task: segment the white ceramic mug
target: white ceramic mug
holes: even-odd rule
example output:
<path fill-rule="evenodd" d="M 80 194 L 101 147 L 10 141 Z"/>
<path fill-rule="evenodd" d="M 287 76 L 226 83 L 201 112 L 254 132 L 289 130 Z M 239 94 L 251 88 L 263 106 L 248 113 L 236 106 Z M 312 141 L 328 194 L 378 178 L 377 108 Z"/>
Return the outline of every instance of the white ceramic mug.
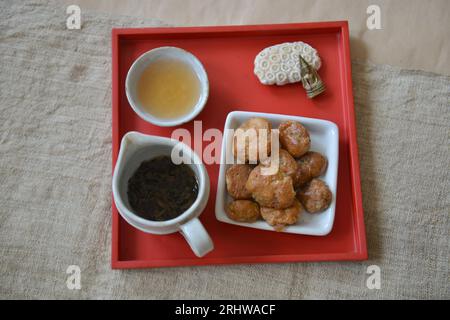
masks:
<path fill-rule="evenodd" d="M 112 186 L 115 205 L 121 215 L 129 224 L 142 231 L 147 233 L 158 234 L 167 234 L 177 232 L 181 232 L 195 254 L 199 257 L 204 256 L 214 248 L 212 240 L 198 218 L 205 207 L 209 198 L 210 186 L 209 177 L 205 167 L 192 149 L 176 140 L 168 138 L 141 134 L 137 132 L 127 132 L 122 139 L 118 159 L 114 170 Z M 162 155 L 171 156 L 172 150 L 176 145 L 184 154 L 188 154 L 191 160 L 189 165 L 195 174 L 198 182 L 198 194 L 197 198 L 190 208 L 180 215 L 173 219 L 165 221 L 154 221 L 145 219 L 135 214 L 129 204 L 127 194 L 128 181 L 142 162 Z"/>

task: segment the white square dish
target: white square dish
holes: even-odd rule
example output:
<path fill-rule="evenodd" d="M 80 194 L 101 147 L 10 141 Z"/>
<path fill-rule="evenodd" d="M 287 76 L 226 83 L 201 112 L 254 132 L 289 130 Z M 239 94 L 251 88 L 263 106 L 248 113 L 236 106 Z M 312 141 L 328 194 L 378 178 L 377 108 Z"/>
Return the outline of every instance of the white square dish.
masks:
<path fill-rule="evenodd" d="M 329 187 L 333 195 L 332 201 L 328 209 L 322 212 L 311 214 L 305 211 L 301 215 L 297 223 L 286 227 L 280 232 L 308 235 L 323 236 L 328 234 L 332 229 L 334 220 L 336 203 L 337 178 L 339 146 L 339 134 L 337 125 L 332 122 L 325 120 L 278 114 L 235 111 L 229 113 L 226 119 L 222 144 L 220 168 L 217 189 L 215 208 L 216 217 L 219 221 L 240 226 L 265 230 L 275 231 L 273 227 L 263 220 L 259 220 L 253 223 L 247 223 L 235 221 L 229 218 L 226 212 L 226 205 L 233 199 L 227 194 L 225 177 L 226 171 L 231 165 L 226 163 L 226 155 L 231 154 L 232 142 L 232 135 L 228 129 L 236 129 L 245 121 L 253 117 L 260 117 L 265 118 L 271 123 L 273 128 L 277 128 L 282 121 L 289 120 L 299 121 L 309 131 L 311 139 L 311 146 L 310 150 L 319 152 L 325 156 L 328 160 L 328 166 L 324 175 L 320 177 Z"/>

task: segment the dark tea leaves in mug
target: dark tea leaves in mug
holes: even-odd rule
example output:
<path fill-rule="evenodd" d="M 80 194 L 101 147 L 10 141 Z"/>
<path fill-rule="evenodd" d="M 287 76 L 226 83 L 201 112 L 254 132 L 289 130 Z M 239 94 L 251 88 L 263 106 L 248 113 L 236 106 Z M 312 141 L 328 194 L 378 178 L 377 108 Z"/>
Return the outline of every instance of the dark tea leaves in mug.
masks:
<path fill-rule="evenodd" d="M 161 156 L 153 159 L 142 162 L 140 166 L 128 181 L 128 198 L 131 208 L 141 217 L 149 220 L 158 221 L 163 221 L 173 219 L 180 215 L 190 207 L 196 200 L 198 193 L 198 185 L 196 177 L 193 171 L 187 164 L 175 165 L 169 156 Z"/>

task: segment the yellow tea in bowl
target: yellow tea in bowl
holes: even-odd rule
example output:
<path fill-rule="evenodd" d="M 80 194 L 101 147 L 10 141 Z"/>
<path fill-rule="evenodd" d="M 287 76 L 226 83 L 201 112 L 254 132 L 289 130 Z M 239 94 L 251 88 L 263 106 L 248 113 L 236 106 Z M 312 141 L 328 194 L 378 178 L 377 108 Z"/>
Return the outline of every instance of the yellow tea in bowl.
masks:
<path fill-rule="evenodd" d="M 192 111 L 199 99 L 201 91 L 201 84 L 195 72 L 189 64 L 178 59 L 166 58 L 161 58 L 153 62 L 143 71 L 137 84 L 137 97 L 145 110 L 146 111 L 156 117 L 168 119 L 181 117 Z"/>

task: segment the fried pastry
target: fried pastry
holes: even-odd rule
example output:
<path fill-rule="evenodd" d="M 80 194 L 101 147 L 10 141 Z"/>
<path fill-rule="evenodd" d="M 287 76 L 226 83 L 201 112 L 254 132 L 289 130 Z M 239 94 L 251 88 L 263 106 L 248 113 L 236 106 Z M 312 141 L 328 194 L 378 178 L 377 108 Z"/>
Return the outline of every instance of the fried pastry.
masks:
<path fill-rule="evenodd" d="M 283 148 L 287 150 L 294 158 L 298 158 L 304 154 L 309 150 L 311 142 L 310 136 L 307 130 L 303 125 L 296 121 L 288 120 L 281 123 L 279 127 L 279 134 L 280 142 Z"/>
<path fill-rule="evenodd" d="M 231 197 L 235 199 L 252 199 L 252 194 L 247 190 L 245 185 L 252 170 L 252 166 L 245 164 L 237 164 L 228 168 L 226 172 L 226 184 L 227 190 Z"/>
<path fill-rule="evenodd" d="M 298 165 L 296 161 L 290 154 L 290 153 L 283 149 L 279 149 L 279 158 L 278 167 L 281 172 L 286 175 L 292 177 L 294 182 L 296 172 L 297 174 Z M 264 161 L 261 162 L 261 164 L 267 167 L 271 165 L 271 158 L 269 158 Z"/>
<path fill-rule="evenodd" d="M 252 193 L 253 199 L 258 202 L 261 206 L 280 209 L 283 209 L 291 206 L 295 198 L 295 192 L 293 186 L 292 178 L 283 174 L 279 169 L 275 174 L 264 174 L 263 170 L 264 166 L 258 165 L 251 172 L 245 187 Z"/>
<path fill-rule="evenodd" d="M 236 200 L 229 203 L 226 211 L 229 218 L 236 221 L 243 222 L 255 222 L 260 216 L 260 210 L 259 206 L 256 202 L 249 200 Z"/>
<path fill-rule="evenodd" d="M 315 213 L 323 211 L 328 208 L 331 202 L 332 198 L 332 194 L 328 186 L 321 180 L 315 178 L 304 187 L 297 192 L 297 197 L 300 201 L 306 210 L 311 213 Z"/>
<path fill-rule="evenodd" d="M 248 162 L 256 164 L 256 162 L 265 159 L 270 155 L 271 147 L 271 123 L 263 118 L 256 117 L 246 120 L 235 132 L 233 138 L 233 155 L 242 163 L 248 163 Z M 259 154 L 263 154 L 263 157 Z M 240 135 L 242 135 L 240 140 Z"/>
<path fill-rule="evenodd" d="M 283 227 L 287 225 L 291 225 L 297 223 L 299 216 L 303 212 L 303 208 L 299 201 L 296 198 L 292 204 L 293 205 L 285 209 L 278 209 L 263 207 L 260 208 L 262 218 L 269 224 L 276 227 Z"/>
<path fill-rule="evenodd" d="M 312 179 L 320 176 L 326 171 L 327 165 L 327 160 L 324 156 L 317 152 L 312 151 L 308 151 L 307 153 L 297 160 L 298 167 L 293 179 L 295 187 L 300 187 L 306 184 Z"/>

